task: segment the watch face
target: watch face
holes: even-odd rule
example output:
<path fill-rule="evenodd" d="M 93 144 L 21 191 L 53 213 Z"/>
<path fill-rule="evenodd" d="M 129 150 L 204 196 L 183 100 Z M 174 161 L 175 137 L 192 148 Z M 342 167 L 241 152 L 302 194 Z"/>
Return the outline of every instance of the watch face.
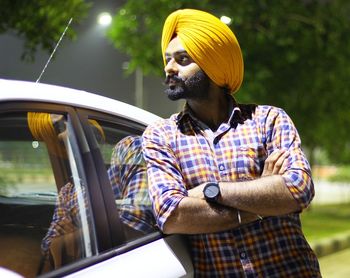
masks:
<path fill-rule="evenodd" d="M 207 200 L 216 201 L 216 200 L 220 193 L 220 189 L 218 185 L 219 184 L 213 183 L 209 183 L 205 186 L 204 191 L 204 195 Z"/>
<path fill-rule="evenodd" d="M 211 185 L 207 187 L 205 191 L 205 195 L 210 198 L 213 198 L 217 196 L 219 192 L 219 191 L 218 187 L 214 185 Z"/>

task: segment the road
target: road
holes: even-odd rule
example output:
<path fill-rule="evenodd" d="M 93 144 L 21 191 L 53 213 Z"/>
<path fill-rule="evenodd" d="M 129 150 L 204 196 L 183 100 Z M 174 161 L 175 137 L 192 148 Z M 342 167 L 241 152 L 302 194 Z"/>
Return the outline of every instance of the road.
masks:
<path fill-rule="evenodd" d="M 321 257 L 319 260 L 322 276 L 324 278 L 349 278 L 350 276 L 350 248 L 343 250 L 324 257 Z"/>

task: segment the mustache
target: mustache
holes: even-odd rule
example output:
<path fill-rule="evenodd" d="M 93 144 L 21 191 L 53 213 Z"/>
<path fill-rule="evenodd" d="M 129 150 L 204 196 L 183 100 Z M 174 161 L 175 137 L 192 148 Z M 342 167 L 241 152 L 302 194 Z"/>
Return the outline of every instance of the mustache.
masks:
<path fill-rule="evenodd" d="M 178 76 L 176 75 L 167 75 L 164 81 L 165 86 L 166 85 L 168 85 L 171 80 L 175 81 L 176 82 L 184 82 L 184 80 Z"/>

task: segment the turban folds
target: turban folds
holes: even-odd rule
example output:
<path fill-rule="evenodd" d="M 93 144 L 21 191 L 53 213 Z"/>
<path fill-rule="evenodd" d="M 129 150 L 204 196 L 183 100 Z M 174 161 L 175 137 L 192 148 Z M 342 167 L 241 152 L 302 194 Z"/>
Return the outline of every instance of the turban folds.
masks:
<path fill-rule="evenodd" d="M 234 34 L 228 26 L 222 22 L 216 17 L 204 11 L 190 9 L 176 10 L 168 16 L 164 24 L 161 43 L 163 59 L 165 65 L 165 51 L 170 41 L 176 36 L 179 38 L 180 42 L 190 56 L 209 77 L 214 83 L 221 87 L 226 87 L 233 93 L 239 89 L 243 80 L 243 73 L 244 69 L 242 53 L 238 42 Z"/>

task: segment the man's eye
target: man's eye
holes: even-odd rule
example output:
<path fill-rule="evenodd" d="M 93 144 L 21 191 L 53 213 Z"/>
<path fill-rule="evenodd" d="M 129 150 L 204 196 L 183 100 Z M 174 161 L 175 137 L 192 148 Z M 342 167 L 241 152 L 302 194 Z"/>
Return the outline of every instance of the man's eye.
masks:
<path fill-rule="evenodd" d="M 177 63 L 183 66 L 190 64 L 192 62 L 190 58 L 189 57 L 185 55 L 180 55 L 182 56 L 177 57 L 176 62 L 177 60 Z"/>

